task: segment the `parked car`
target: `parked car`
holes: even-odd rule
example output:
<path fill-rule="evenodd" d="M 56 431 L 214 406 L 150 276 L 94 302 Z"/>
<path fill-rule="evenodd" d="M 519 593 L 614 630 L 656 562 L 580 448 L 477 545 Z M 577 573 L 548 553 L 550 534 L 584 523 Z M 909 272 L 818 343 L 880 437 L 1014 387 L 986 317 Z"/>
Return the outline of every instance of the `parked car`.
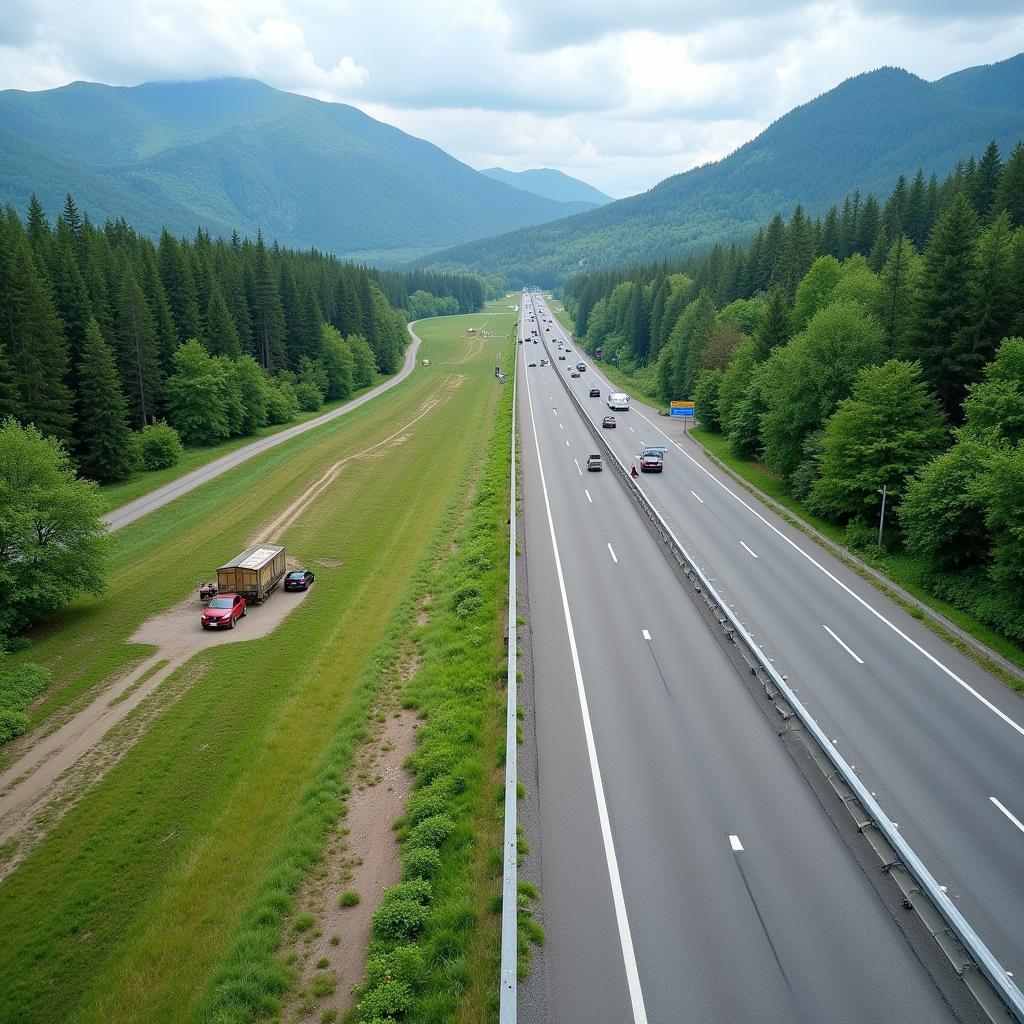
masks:
<path fill-rule="evenodd" d="M 601 393 L 599 388 L 590 388 L 589 393 L 589 397 L 594 398 L 594 397 L 601 398 Z"/>
<path fill-rule="evenodd" d="M 201 616 L 201 625 L 204 630 L 215 628 L 227 628 L 234 629 L 237 621 L 246 615 L 246 601 L 240 594 L 228 593 L 212 598 Z"/>
<path fill-rule="evenodd" d="M 603 418 L 602 423 L 602 428 L 616 428 L 616 420 L 614 416 L 608 415 Z"/>
<path fill-rule="evenodd" d="M 289 572 L 285 577 L 284 586 L 284 590 L 303 591 L 307 590 L 314 582 L 315 577 L 313 572 L 307 569 Z"/>
<path fill-rule="evenodd" d="M 600 454 L 591 454 L 587 460 L 587 471 L 602 471 L 603 467 L 602 458 Z"/>

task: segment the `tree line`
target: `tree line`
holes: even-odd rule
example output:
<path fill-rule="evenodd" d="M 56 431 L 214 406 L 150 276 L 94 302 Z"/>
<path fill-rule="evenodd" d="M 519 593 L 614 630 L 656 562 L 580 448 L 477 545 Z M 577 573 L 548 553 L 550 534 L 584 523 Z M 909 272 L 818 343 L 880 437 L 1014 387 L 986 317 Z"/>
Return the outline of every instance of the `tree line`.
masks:
<path fill-rule="evenodd" d="M 103 483 L 126 478 L 140 459 L 148 465 L 174 449 L 165 432 L 139 431 L 166 420 L 187 445 L 210 444 L 291 419 L 299 409 L 315 409 L 398 369 L 407 339 L 404 308 L 389 301 L 382 288 L 407 301 L 406 287 L 414 285 L 433 303 L 432 286 L 459 304 L 482 305 L 482 283 L 466 275 L 381 275 L 314 250 L 299 252 L 237 237 L 214 239 L 200 228 L 191 241 L 163 232 L 156 244 L 119 219 L 95 227 L 68 196 L 53 225 L 34 196 L 24 222 L 11 206 L 0 217 L 0 419 L 11 417 L 65 443 L 84 474 Z"/>
<path fill-rule="evenodd" d="M 888 551 L 904 555 L 920 583 L 1020 643 L 1024 641 L 1024 263 L 1024 144 L 1018 144 L 1005 162 L 993 142 L 982 157 L 959 166 L 942 184 L 901 178 L 884 204 L 854 195 L 819 221 L 807 220 L 798 206 L 786 225 L 778 217 L 745 247 L 716 248 L 702 258 L 575 277 L 566 287 L 566 299 L 586 346 L 618 364 L 663 400 L 694 399 L 702 426 L 726 435 L 734 455 L 763 462 L 814 513 L 845 527 L 849 544 L 865 548 L 875 543 L 883 486 L 889 503 L 885 540 Z"/>

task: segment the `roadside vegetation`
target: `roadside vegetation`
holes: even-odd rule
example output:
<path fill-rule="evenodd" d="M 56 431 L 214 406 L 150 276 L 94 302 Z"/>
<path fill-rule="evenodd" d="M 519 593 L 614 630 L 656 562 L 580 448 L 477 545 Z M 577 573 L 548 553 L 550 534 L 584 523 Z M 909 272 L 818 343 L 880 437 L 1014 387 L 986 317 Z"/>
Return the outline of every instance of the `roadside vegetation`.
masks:
<path fill-rule="evenodd" d="M 267 938 L 285 917 L 300 877 L 317 856 L 317 840 L 342 792 L 344 771 L 390 642 L 409 604 L 417 568 L 445 525 L 446 513 L 488 448 L 502 391 L 493 378 L 493 341 L 479 346 L 459 335 L 473 318 L 448 318 L 423 339 L 432 366 L 358 411 L 268 453 L 113 536 L 111 586 L 102 598 L 80 600 L 60 614 L 33 643 L 32 658 L 54 673 L 46 700 L 32 716 L 38 722 L 152 650 L 122 643 L 141 621 L 190 595 L 194 580 L 255 536 L 301 492 L 343 458 L 394 438 L 376 457 L 354 458 L 278 540 L 317 572 L 317 583 L 301 608 L 264 639 L 210 649 L 185 666 L 160 689 L 171 699 L 130 751 L 77 803 L 0 886 L 0 918 L 11 941 L 0 947 L 0 1017 L 29 1021 L 137 1019 L 190 1020 L 225 992 L 215 984 L 242 966 L 241 992 L 250 977 L 239 956 L 250 955 L 254 974 L 274 948 Z M 282 982 L 261 977 L 241 1000 L 250 1012 L 268 1008 Z M 511 334 L 511 318 L 494 311 L 490 323 Z"/>
<path fill-rule="evenodd" d="M 945 182 L 899 179 L 885 203 L 855 193 L 821 219 L 811 220 L 798 205 L 787 225 L 778 216 L 746 246 L 718 247 L 702 258 L 576 277 L 566 285 L 567 298 L 590 351 L 603 346 L 605 359 L 666 403 L 672 399 L 693 399 L 703 429 L 726 440 L 730 454 L 742 464 L 758 463 L 767 471 L 772 495 L 809 515 L 916 594 L 928 596 L 981 639 L 999 634 L 998 650 L 1024 665 L 1024 355 L 1024 142 L 1004 162 L 993 142 L 981 158 L 959 165 Z M 884 487 L 887 505 L 881 551 L 877 541 Z"/>

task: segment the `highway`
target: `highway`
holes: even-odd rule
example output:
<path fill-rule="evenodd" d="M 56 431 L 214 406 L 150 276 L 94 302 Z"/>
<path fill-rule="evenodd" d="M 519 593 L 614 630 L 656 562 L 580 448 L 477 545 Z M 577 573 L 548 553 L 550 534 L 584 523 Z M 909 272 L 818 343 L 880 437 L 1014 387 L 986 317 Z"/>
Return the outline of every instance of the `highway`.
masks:
<path fill-rule="evenodd" d="M 324 414 L 245 445 L 141 496 L 137 499 L 107 513 L 103 518 L 110 532 L 122 528 L 258 455 L 299 435 L 314 429 L 356 409 L 393 387 L 409 376 L 415 367 L 420 340 L 413 330 L 414 322 L 407 327 L 412 340 L 406 351 L 403 366 L 395 375 L 358 397 Z"/>
<path fill-rule="evenodd" d="M 642 441 L 668 445 L 663 474 L 641 474 L 640 484 L 683 543 L 774 662 L 919 855 L 1002 964 L 1020 979 L 1024 968 L 1024 887 L 1021 883 L 1024 854 L 1024 700 L 943 641 L 817 545 L 755 500 L 716 467 L 684 435 L 682 426 L 633 401 L 631 411 L 615 413 L 618 426 L 603 433 L 626 464 L 636 460 Z M 542 335 L 553 362 L 598 423 L 609 410 L 602 399 L 588 397 L 589 387 L 618 392 L 574 345 L 541 300 Z M 565 368 L 581 358 L 588 367 L 578 380 L 570 379 Z M 562 362 L 557 360 L 559 341 L 575 350 Z"/>
<path fill-rule="evenodd" d="M 556 378 L 565 363 L 527 367 L 544 349 L 528 343 L 518 347 L 523 490 L 533 668 L 544 947 L 543 993 L 520 1003 L 522 1024 L 697 1022 L 712 1024 L 893 1021 L 933 1023 L 955 1019 L 883 902 L 738 675 L 724 647 L 684 591 L 613 473 L 585 471 L 594 443 Z"/>

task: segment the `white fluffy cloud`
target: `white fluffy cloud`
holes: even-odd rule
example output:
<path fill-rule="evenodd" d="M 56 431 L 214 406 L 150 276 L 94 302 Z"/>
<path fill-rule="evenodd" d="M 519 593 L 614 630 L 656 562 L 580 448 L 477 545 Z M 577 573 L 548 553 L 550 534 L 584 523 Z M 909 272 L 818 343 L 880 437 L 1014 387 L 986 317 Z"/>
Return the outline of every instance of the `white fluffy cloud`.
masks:
<path fill-rule="evenodd" d="M 428 4 L 405 0 L 101 0 L 8 0 L 0 27 L 0 88 L 48 89 L 79 78 L 125 85 L 151 80 L 235 76 L 254 77 L 280 88 L 351 104 L 437 144 L 473 166 L 556 166 L 618 196 L 645 189 L 670 174 L 724 155 L 793 106 L 812 98 L 853 74 L 891 63 L 931 79 L 971 65 L 1003 59 L 1024 50 L 1024 13 L 1018 0 L 974 0 L 969 21 L 955 0 L 775 0 L 720 0 L 713 6 L 691 0 L 482 0 L 433 0 Z"/>

